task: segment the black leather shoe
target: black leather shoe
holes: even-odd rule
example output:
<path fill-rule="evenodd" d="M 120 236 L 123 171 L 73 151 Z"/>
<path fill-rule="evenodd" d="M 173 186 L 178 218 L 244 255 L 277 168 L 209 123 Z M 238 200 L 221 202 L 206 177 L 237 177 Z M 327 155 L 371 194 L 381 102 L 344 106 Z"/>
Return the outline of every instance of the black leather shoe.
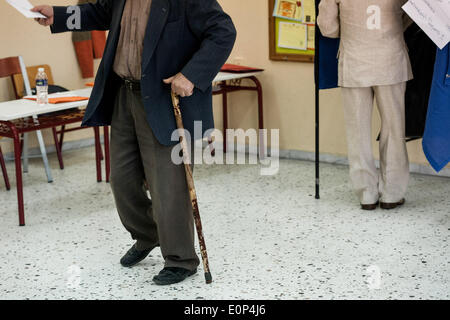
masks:
<path fill-rule="evenodd" d="M 152 250 L 154 248 L 143 250 L 137 250 L 134 244 L 128 251 L 121 259 L 120 262 L 122 266 L 127 267 L 131 267 L 135 265 L 147 257 Z"/>
<path fill-rule="evenodd" d="M 185 268 L 171 267 L 165 267 L 158 275 L 154 276 L 153 281 L 158 285 L 169 285 L 173 284 L 178 283 L 184 280 L 188 277 L 194 275 L 197 271 L 197 269 L 193 270 L 183 269 Z"/>
<path fill-rule="evenodd" d="M 388 203 L 382 202 L 381 201 L 380 206 L 382 209 L 389 210 L 394 209 L 405 204 L 405 199 L 403 199 L 398 202 L 392 203 Z"/>
<path fill-rule="evenodd" d="M 364 210 L 371 211 L 375 210 L 378 206 L 379 202 L 378 202 L 374 204 L 361 204 L 361 209 Z"/>

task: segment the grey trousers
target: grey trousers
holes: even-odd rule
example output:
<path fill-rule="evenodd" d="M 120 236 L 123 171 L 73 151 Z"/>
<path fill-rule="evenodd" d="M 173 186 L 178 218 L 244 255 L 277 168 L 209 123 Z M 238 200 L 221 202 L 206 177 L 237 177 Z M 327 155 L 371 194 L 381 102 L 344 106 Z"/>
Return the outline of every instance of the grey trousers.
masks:
<path fill-rule="evenodd" d="M 120 218 L 124 226 L 130 233 L 132 238 L 136 240 L 136 246 L 139 251 L 159 245 L 165 261 L 165 267 L 179 267 L 191 270 L 195 269 L 199 264 L 199 260 L 196 254 L 194 243 L 195 239 L 192 209 L 186 182 L 185 172 L 183 165 L 175 165 L 171 159 L 172 147 L 162 145 L 157 141 L 147 121 L 140 91 L 131 91 L 123 85 L 118 92 L 112 118 L 111 139 L 111 185 Z M 148 199 L 143 182 L 147 180 L 152 201 Z"/>
<path fill-rule="evenodd" d="M 379 199 L 383 202 L 392 203 L 400 201 L 405 196 L 409 180 L 409 164 L 405 136 L 405 94 L 406 82 L 394 85 L 359 88 L 342 88 L 343 100 L 347 134 L 348 152 L 350 167 L 350 178 L 354 188 L 362 204 L 375 204 Z M 372 151 L 372 115 L 375 96 L 381 117 L 380 158 L 380 173 L 377 172 Z"/>

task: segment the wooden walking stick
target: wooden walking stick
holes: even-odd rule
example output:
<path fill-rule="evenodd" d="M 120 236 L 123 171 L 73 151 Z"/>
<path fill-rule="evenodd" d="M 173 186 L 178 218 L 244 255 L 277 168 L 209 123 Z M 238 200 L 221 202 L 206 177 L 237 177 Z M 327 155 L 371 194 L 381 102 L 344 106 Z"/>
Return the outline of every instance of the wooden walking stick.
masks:
<path fill-rule="evenodd" d="M 203 234 L 202 225 L 198 205 L 197 197 L 193 179 L 192 169 L 190 164 L 189 157 L 189 152 L 184 130 L 181 112 L 179 104 L 179 97 L 172 91 L 172 100 L 174 111 L 176 121 L 180 139 L 182 150 L 183 160 L 188 188 L 192 206 L 194 219 L 196 227 L 200 248 L 205 274 L 205 279 L 207 284 L 210 284 L 212 281 L 212 276 L 209 268 L 209 264 L 208 259 L 205 242 Z"/>

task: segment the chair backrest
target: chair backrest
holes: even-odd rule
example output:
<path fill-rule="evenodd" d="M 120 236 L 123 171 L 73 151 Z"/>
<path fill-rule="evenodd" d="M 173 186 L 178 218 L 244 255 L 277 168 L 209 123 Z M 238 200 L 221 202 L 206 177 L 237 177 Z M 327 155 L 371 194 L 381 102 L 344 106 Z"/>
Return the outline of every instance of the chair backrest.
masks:
<path fill-rule="evenodd" d="M 26 95 L 31 95 L 31 89 L 29 81 L 28 75 L 26 71 L 25 65 L 21 56 L 11 57 L 0 59 L 0 78 L 11 77 L 16 97 L 16 98 L 20 98 L 17 92 L 21 92 L 25 91 Z M 23 88 L 19 91 L 17 90 L 16 83 L 14 80 L 14 75 L 21 75 L 22 79 L 21 86 Z"/>
<path fill-rule="evenodd" d="M 35 87 L 36 83 L 35 79 L 39 68 L 44 68 L 45 73 L 47 74 L 48 80 L 48 84 L 50 85 L 54 85 L 54 82 L 52 74 L 51 67 L 48 65 L 36 65 L 38 66 L 34 66 L 26 67 L 28 78 L 30 82 L 31 87 Z M 16 96 L 23 97 L 24 89 L 24 82 L 22 74 L 15 74 L 14 76 L 13 74 L 13 79 L 14 87 L 16 91 Z"/>
<path fill-rule="evenodd" d="M 16 74 L 20 74 L 21 72 L 20 64 L 19 59 L 18 57 L 8 57 L 10 58 L 6 58 L 0 59 L 0 78 L 3 78 L 12 76 Z"/>

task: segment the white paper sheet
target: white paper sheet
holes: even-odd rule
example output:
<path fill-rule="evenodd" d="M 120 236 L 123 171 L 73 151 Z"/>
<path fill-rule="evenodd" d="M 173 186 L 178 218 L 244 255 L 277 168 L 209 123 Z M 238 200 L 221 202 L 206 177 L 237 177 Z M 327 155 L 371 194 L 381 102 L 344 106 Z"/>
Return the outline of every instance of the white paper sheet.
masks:
<path fill-rule="evenodd" d="M 404 10 L 432 40 L 440 49 L 444 48 L 450 41 L 450 0 L 409 0 L 403 7 Z"/>
<path fill-rule="evenodd" d="M 29 18 L 46 18 L 46 16 L 45 16 L 40 13 L 36 12 L 32 12 L 31 10 L 34 6 L 27 0 L 6 0 L 7 2 L 26 17 Z"/>

